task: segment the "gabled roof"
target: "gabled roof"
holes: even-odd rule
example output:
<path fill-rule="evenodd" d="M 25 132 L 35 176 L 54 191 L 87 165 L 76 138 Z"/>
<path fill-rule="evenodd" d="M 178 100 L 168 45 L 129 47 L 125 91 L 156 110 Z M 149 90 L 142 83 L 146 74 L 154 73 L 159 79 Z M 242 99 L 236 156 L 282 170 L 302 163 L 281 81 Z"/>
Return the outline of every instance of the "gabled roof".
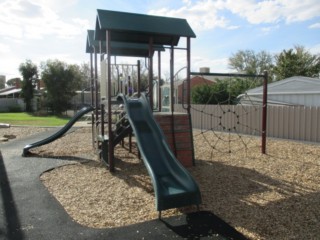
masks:
<path fill-rule="evenodd" d="M 203 81 L 203 83 L 207 83 L 211 84 L 212 83 L 216 83 L 217 81 L 217 77 L 213 76 L 194 75 L 191 75 L 190 78 L 191 86 L 193 82 L 199 80 Z M 178 86 L 182 85 L 186 80 L 186 78 L 182 79 L 177 81 L 175 81 L 175 85 Z"/>
<path fill-rule="evenodd" d="M 320 79 L 316 78 L 305 77 L 299 76 L 295 76 L 293 77 L 292 77 L 275 82 L 268 84 L 268 94 L 309 94 L 320 93 Z M 247 93 L 249 95 L 261 95 L 263 90 L 262 86 L 256 88 L 248 90 Z"/>
<path fill-rule="evenodd" d="M 213 81 L 211 82 L 216 82 L 218 78 L 219 77 L 214 76 L 204 75 L 192 75 L 190 76 L 192 81 L 193 78 L 202 78 L 206 80 Z"/>
<path fill-rule="evenodd" d="M 114 56 L 121 56 L 142 57 L 147 57 L 149 54 L 149 46 L 146 44 L 131 43 L 117 42 L 111 42 L 111 55 Z M 94 48 L 99 49 L 100 45 L 99 41 L 95 40 L 94 37 L 95 31 L 93 30 L 89 30 L 88 29 L 87 34 L 86 53 L 92 53 L 94 52 Z M 163 46 L 162 46 L 156 45 L 153 50 L 161 51 L 165 50 Z M 102 51 L 105 52 L 106 50 L 106 42 L 102 40 Z"/>
<path fill-rule="evenodd" d="M 94 37 L 94 30 L 87 30 L 87 34 L 86 49 L 86 53 L 94 53 L 94 48 L 99 48 L 99 41 L 95 40 Z M 105 43 L 104 41 L 104 45 L 105 47 Z"/>
<path fill-rule="evenodd" d="M 153 44 L 158 45 L 177 45 L 179 41 L 180 37 L 197 37 L 185 19 L 164 17 L 133 13 L 121 12 L 97 9 L 97 13 L 95 35 L 95 40 L 106 41 L 106 30 L 112 30 L 111 41 L 139 43 L 149 43 L 149 37 L 153 36 Z"/>

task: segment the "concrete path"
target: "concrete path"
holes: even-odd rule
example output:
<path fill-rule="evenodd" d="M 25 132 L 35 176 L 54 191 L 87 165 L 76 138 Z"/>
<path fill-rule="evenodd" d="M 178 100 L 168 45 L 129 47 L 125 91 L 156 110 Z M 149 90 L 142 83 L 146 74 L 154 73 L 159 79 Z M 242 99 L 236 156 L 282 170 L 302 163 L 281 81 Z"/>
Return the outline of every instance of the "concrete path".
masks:
<path fill-rule="evenodd" d="M 27 138 L 22 140 L 16 140 L 0 144 L 0 239 L 17 240 L 23 239 L 38 240 L 88 239 L 110 239 L 114 240 L 119 239 L 123 240 L 128 239 L 150 239 L 154 240 L 159 239 L 245 239 L 244 237 L 220 219 L 210 212 L 201 212 L 158 220 L 158 219 L 142 223 L 119 228 L 107 229 L 95 229 L 82 226 L 72 220 L 57 200 L 51 196 L 39 179 L 40 174 L 49 169 L 66 164 L 66 160 L 62 160 L 30 157 L 26 158 L 21 157 L 23 147 L 27 144 L 44 138 L 50 135 L 50 130 Z"/>

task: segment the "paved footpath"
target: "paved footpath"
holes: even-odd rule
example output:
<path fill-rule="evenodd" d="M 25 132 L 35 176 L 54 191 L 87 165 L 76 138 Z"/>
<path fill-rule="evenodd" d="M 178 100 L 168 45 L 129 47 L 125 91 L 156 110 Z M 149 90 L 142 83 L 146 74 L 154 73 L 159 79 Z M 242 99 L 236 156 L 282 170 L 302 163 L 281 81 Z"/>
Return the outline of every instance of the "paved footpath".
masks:
<path fill-rule="evenodd" d="M 209 212 L 200 212 L 182 216 L 154 220 L 119 228 L 105 229 L 97 229 L 85 227 L 73 221 L 60 204 L 47 190 L 39 179 L 40 174 L 49 169 L 66 164 L 65 160 L 29 157 L 25 158 L 21 156 L 23 147 L 27 144 L 40 140 L 50 135 L 52 132 L 48 131 L 20 140 L 16 140 L 6 143 L 0 144 L 0 239 L 17 240 L 23 239 L 38 240 L 57 240 L 72 239 L 76 240 L 85 239 L 91 240 L 108 239 L 114 240 L 119 239 L 124 240 L 141 239 L 245 239 L 244 237 L 213 214 Z"/>

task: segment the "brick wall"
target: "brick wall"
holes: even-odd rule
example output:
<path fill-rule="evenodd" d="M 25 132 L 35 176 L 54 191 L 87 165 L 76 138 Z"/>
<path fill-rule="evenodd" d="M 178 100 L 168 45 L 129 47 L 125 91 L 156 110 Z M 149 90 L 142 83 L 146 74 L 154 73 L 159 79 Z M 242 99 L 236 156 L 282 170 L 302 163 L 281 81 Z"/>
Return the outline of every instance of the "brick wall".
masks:
<path fill-rule="evenodd" d="M 172 129 L 172 117 L 171 113 L 161 113 L 154 113 L 154 117 L 162 129 L 166 137 L 166 139 L 172 151 L 180 162 L 181 162 L 183 166 L 188 167 L 193 166 L 194 155 L 193 154 L 192 129 L 191 129 L 188 115 L 183 113 L 174 113 L 174 126 Z"/>

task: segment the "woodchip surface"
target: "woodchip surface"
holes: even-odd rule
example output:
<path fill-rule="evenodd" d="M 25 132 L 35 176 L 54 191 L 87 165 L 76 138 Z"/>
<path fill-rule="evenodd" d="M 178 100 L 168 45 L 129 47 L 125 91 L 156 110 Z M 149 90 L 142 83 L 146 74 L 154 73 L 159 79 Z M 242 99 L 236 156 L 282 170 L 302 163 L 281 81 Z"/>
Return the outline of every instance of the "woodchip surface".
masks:
<path fill-rule="evenodd" d="M 188 169 L 200 186 L 203 202 L 200 209 L 211 211 L 249 238 L 254 239 L 319 239 L 320 233 L 320 148 L 319 144 L 313 144 L 271 139 L 267 140 L 267 155 L 260 154 L 260 138 L 243 136 L 194 131 L 196 166 Z M 47 145 L 31 150 L 40 157 L 53 157 L 66 160 L 66 165 L 44 173 L 40 177 L 41 181 L 62 205 L 68 213 L 74 220 L 83 225 L 96 228 L 111 228 L 146 221 L 157 218 L 158 214 L 155 209 L 153 189 L 150 178 L 142 162 L 137 158 L 137 149 L 133 145 L 133 153 L 128 152 L 128 144 L 123 148 L 119 146 L 115 150 L 116 160 L 116 173 L 110 173 L 98 159 L 92 148 L 91 128 L 83 127 Z M 0 136 L 7 134 L 20 138 L 47 129 L 21 128 L 12 127 L 7 129 L 0 129 Z M 165 210 L 163 217 L 181 214 L 196 209 L 192 208 Z"/>

